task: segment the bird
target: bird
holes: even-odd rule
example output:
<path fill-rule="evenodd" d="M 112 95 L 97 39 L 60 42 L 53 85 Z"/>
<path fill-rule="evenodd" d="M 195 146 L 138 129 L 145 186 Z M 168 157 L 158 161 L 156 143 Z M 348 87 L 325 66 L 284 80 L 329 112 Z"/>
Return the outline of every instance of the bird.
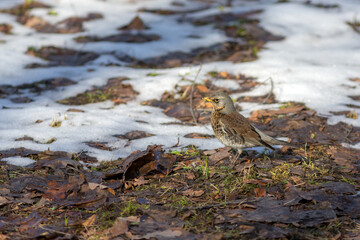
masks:
<path fill-rule="evenodd" d="M 271 145 L 282 145 L 293 146 L 287 142 L 276 139 L 267 135 L 251 124 L 251 122 L 237 111 L 232 100 L 228 94 L 224 92 L 217 92 L 209 97 L 204 97 L 203 100 L 210 102 L 213 107 L 211 115 L 211 125 L 216 138 L 224 145 L 237 150 L 236 154 L 233 161 L 233 166 L 241 154 L 243 148 L 247 148 L 259 146 L 263 146 L 270 149 L 275 150 Z"/>

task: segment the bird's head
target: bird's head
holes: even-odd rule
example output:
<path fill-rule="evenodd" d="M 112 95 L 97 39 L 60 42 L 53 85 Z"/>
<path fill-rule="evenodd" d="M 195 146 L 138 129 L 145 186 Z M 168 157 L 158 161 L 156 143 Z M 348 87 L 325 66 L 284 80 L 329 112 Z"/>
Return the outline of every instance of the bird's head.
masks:
<path fill-rule="evenodd" d="M 219 92 L 215 93 L 209 97 L 206 97 L 202 99 L 211 103 L 212 103 L 214 110 L 224 114 L 228 114 L 231 113 L 236 110 L 233 103 L 232 99 L 224 92 Z"/>

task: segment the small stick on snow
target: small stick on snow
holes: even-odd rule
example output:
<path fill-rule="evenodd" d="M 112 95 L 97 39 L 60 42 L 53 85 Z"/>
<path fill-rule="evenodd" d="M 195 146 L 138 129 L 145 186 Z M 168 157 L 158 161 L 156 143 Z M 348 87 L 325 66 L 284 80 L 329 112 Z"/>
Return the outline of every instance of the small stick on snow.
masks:
<path fill-rule="evenodd" d="M 270 80 L 271 86 L 271 88 L 267 96 L 263 102 L 262 104 L 265 104 L 270 97 L 272 94 L 273 96 L 273 92 L 274 84 L 272 78 L 271 77 L 269 78 L 265 81 Z"/>
<path fill-rule="evenodd" d="M 202 68 L 202 64 L 201 63 L 198 71 L 196 75 L 191 88 L 190 99 L 190 108 L 191 114 L 195 124 L 198 125 L 197 120 L 194 113 L 193 106 L 193 93 L 195 84 L 199 74 Z"/>

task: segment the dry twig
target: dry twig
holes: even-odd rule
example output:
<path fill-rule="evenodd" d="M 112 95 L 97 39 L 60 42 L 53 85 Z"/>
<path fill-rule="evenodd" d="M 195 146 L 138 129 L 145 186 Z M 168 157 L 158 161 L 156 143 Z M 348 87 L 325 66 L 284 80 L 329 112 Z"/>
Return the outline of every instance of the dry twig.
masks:
<path fill-rule="evenodd" d="M 202 64 L 201 63 L 198 71 L 196 75 L 191 88 L 190 99 L 190 108 L 191 114 L 195 124 L 198 125 L 197 120 L 194 113 L 193 104 L 193 95 L 194 87 L 196 83 L 196 81 L 200 72 L 202 68 Z"/>

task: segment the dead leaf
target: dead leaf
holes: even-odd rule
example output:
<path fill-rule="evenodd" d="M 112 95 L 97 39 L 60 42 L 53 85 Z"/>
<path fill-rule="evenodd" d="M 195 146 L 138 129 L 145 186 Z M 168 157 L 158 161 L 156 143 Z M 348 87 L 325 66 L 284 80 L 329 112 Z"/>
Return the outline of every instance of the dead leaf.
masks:
<path fill-rule="evenodd" d="M 83 110 L 74 108 L 71 108 L 67 109 L 67 112 L 86 112 Z"/>
<path fill-rule="evenodd" d="M 11 31 L 13 27 L 12 26 L 12 25 L 4 23 L 0 24 L 0 32 L 7 34 L 11 34 Z"/>
<path fill-rule="evenodd" d="M 6 197 L 0 196 L 0 206 L 2 206 L 12 203 L 12 202 L 5 198 Z"/>
<path fill-rule="evenodd" d="M 149 29 L 145 24 L 142 19 L 138 16 L 136 16 L 136 17 L 132 19 L 130 23 L 124 26 L 119 28 L 119 30 L 140 30 Z"/>
<path fill-rule="evenodd" d="M 183 191 L 183 194 L 186 196 L 195 197 L 199 197 L 203 195 L 204 193 L 204 191 L 202 190 L 197 190 L 189 189 L 185 191 Z"/>
<path fill-rule="evenodd" d="M 87 219 L 83 222 L 82 221 L 82 226 L 86 228 L 87 228 L 93 225 L 96 219 L 97 215 L 95 214 L 92 215 Z"/>
<path fill-rule="evenodd" d="M 146 131 L 141 131 L 137 130 L 135 131 L 127 132 L 126 134 L 120 135 L 115 135 L 113 136 L 118 138 L 132 140 L 144 138 L 154 136 L 153 134 L 145 132 Z"/>
<path fill-rule="evenodd" d="M 145 239 L 160 238 L 162 237 L 166 239 L 170 239 L 172 238 L 179 237 L 183 234 L 182 230 L 173 230 L 169 229 L 167 230 L 161 231 L 157 231 L 143 235 L 144 236 L 139 236 L 135 235 L 134 234 L 133 239 Z"/>
<path fill-rule="evenodd" d="M 196 85 L 197 90 L 198 90 L 203 93 L 207 93 L 209 90 L 206 86 L 202 85 Z"/>
<path fill-rule="evenodd" d="M 260 119 L 262 119 L 268 117 L 272 117 L 283 114 L 297 113 L 305 108 L 304 107 L 303 105 L 291 105 L 277 110 L 273 110 L 263 109 L 255 111 L 252 112 L 250 117 L 248 118 L 252 121 L 257 121 Z"/>
<path fill-rule="evenodd" d="M 353 77 L 355 78 L 350 78 L 351 81 L 355 82 L 359 82 L 360 84 L 360 78 L 358 77 Z"/>
<path fill-rule="evenodd" d="M 227 73 L 229 72 L 223 71 L 219 73 L 220 77 L 225 78 L 225 79 L 228 78 L 229 74 Z"/>
<path fill-rule="evenodd" d="M 16 98 L 11 98 L 10 100 L 15 103 L 29 103 L 34 101 L 34 100 L 27 97 L 14 97 Z"/>
<path fill-rule="evenodd" d="M 170 172 L 172 167 L 176 160 L 176 156 L 171 154 L 163 153 L 161 146 L 157 145 L 149 145 L 146 151 L 137 151 L 131 154 L 127 157 L 121 160 L 118 164 L 118 169 L 114 170 L 111 170 L 106 173 L 107 178 L 119 177 L 126 181 L 146 175 L 150 173 L 158 173 L 166 175 Z"/>
<path fill-rule="evenodd" d="M 133 185 L 136 186 L 140 186 L 148 183 L 148 181 L 144 179 L 144 177 L 142 176 L 138 178 L 133 179 L 135 180 L 134 181 Z"/>
<path fill-rule="evenodd" d="M 305 183 L 300 177 L 295 176 L 291 176 L 291 178 L 295 183 L 297 185 L 301 185 Z"/>
<path fill-rule="evenodd" d="M 85 144 L 89 146 L 90 147 L 91 147 L 107 151 L 112 151 L 113 149 L 111 147 L 105 146 L 109 143 L 105 142 L 85 142 Z"/>
<path fill-rule="evenodd" d="M 324 209 L 315 208 L 315 210 L 295 210 L 291 211 L 289 206 L 283 206 L 286 201 L 282 201 L 278 200 L 268 197 L 263 197 L 259 199 L 256 204 L 256 209 L 252 211 L 240 209 L 225 210 L 226 215 L 230 217 L 240 217 L 244 220 L 256 222 L 273 223 L 275 222 L 280 223 L 299 223 L 303 226 L 316 226 L 322 223 L 325 223 L 333 221 L 337 218 L 335 213 L 333 209 L 326 208 Z"/>
<path fill-rule="evenodd" d="M 214 138 L 214 136 L 213 135 L 198 133 L 190 133 L 183 136 L 186 138 L 192 138 L 201 139 L 205 139 Z"/>
<path fill-rule="evenodd" d="M 10 238 L 8 236 L 4 235 L 1 233 L 0 234 L 0 240 L 7 240 Z"/>
<path fill-rule="evenodd" d="M 125 218 L 121 217 L 118 217 L 115 221 L 113 226 L 107 230 L 107 232 L 112 238 L 115 237 L 116 237 L 125 233 L 128 232 L 128 222 Z"/>
<path fill-rule="evenodd" d="M 247 234 L 252 232 L 256 229 L 255 228 L 254 226 L 246 225 L 240 225 L 238 228 L 238 229 L 241 235 L 242 234 Z"/>
<path fill-rule="evenodd" d="M 189 180 L 194 180 L 196 178 L 195 174 L 191 172 L 187 172 L 186 174 L 185 172 L 185 177 Z"/>
<path fill-rule="evenodd" d="M 258 187 L 260 188 L 255 188 L 254 191 L 255 195 L 257 196 L 255 197 L 265 197 L 266 195 L 266 189 L 263 187 Z"/>
<path fill-rule="evenodd" d="M 232 155 L 228 152 L 232 149 L 228 147 L 223 147 L 225 148 L 220 148 L 219 151 L 214 154 L 210 155 L 208 159 L 210 165 L 216 164 L 218 162 L 226 158 L 228 158 Z"/>

